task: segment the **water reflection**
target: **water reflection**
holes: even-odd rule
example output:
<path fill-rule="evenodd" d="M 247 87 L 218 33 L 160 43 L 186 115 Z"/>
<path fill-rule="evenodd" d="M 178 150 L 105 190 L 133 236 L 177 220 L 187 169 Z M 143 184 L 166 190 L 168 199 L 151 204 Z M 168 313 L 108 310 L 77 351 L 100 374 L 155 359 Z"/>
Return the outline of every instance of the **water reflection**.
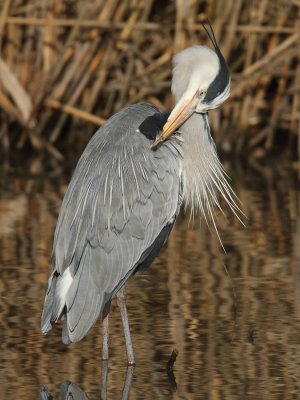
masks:
<path fill-rule="evenodd" d="M 59 400 L 89 400 L 89 398 L 84 392 L 71 382 L 67 381 L 66 381 L 62 384 L 60 394 Z M 53 397 L 48 391 L 46 387 L 45 387 L 41 389 L 40 394 L 40 400 L 54 400 Z"/>
<path fill-rule="evenodd" d="M 89 398 L 84 391 L 79 388 L 70 381 L 65 381 L 61 386 L 59 400 L 89 400 Z M 107 400 L 108 368 L 108 361 L 104 360 L 106 361 L 102 361 L 101 389 L 100 400 Z M 135 366 L 127 366 L 126 374 L 122 394 L 122 400 L 128 400 Z M 176 381 L 173 370 L 173 366 L 177 356 L 177 352 L 175 358 L 173 356 L 174 352 L 173 352 L 166 369 L 170 385 L 172 390 L 176 391 L 177 389 Z M 40 400 L 54 400 L 52 395 L 51 395 L 46 387 L 43 387 L 40 391 Z"/>
<path fill-rule="evenodd" d="M 237 168 L 230 172 L 234 187 L 243 204 L 243 210 L 248 217 L 246 229 L 228 212 L 228 220 L 219 219 L 220 232 L 227 253 L 222 252 L 216 236 L 205 224 L 189 226 L 185 217 L 181 216 L 165 249 L 145 273 L 135 276 L 128 284 L 128 308 L 137 363 L 130 388 L 129 399 L 300 399 L 300 298 L 299 235 L 299 192 L 291 172 L 278 165 L 271 168 L 257 167 L 241 171 Z M 60 205 L 69 177 L 36 174 L 35 178 L 24 176 L 20 173 L 1 175 L 0 222 L 0 295 L 0 392 L 4 399 L 36 399 L 42 386 L 55 399 L 59 399 L 61 382 L 72 382 L 64 393 L 77 387 L 89 398 L 122 399 L 126 379 L 126 355 L 118 310 L 112 305 L 111 320 L 110 363 L 104 380 L 101 360 L 101 324 L 97 324 L 85 339 L 79 343 L 68 346 L 61 344 L 61 325 L 57 326 L 46 336 L 40 334 L 40 317 L 48 275 L 53 233 Z M 177 389 L 171 383 L 165 367 L 174 347 L 178 348 L 179 355 L 174 366 Z M 230 275 L 229 280 L 224 264 Z"/>
<path fill-rule="evenodd" d="M 79 388 L 71 382 L 65 381 L 61 386 L 60 395 L 59 400 L 89 400 L 89 397 Z M 127 369 L 126 374 L 122 396 L 122 400 L 128 400 L 133 376 L 134 368 L 133 366 L 128 366 Z M 101 400 L 107 400 L 107 388 L 108 368 L 108 364 L 107 360 L 102 362 L 101 397 L 100 395 Z M 43 387 L 40 392 L 40 400 L 54 400 L 52 396 L 48 391 L 46 387 Z"/>

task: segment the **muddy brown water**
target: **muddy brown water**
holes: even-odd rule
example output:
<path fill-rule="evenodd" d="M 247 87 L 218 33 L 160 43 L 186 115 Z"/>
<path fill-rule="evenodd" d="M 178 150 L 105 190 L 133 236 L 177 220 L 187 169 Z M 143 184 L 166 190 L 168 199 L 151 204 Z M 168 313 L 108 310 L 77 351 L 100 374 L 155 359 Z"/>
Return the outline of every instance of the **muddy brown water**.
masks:
<path fill-rule="evenodd" d="M 167 245 L 148 270 L 132 278 L 127 286 L 129 315 L 137 365 L 134 369 L 126 371 L 126 357 L 120 320 L 116 303 L 111 306 L 111 322 L 110 360 L 107 368 L 101 361 L 101 322 L 97 323 L 84 340 L 76 344 L 66 346 L 61 343 L 61 324 L 57 324 L 47 336 L 40 334 L 40 318 L 50 267 L 49 263 L 54 229 L 59 209 L 69 178 L 62 173 L 29 175 L 22 173 L 1 172 L 0 223 L 0 330 L 0 398 L 29 400 L 43 398 L 60 399 L 60 390 L 72 392 L 73 399 L 213 399 L 300 399 L 300 276 L 299 253 L 299 191 L 291 169 L 273 166 L 242 169 L 228 168 L 234 188 L 242 203 L 242 208 L 247 217 L 245 228 L 228 212 L 227 219 L 219 218 L 219 229 L 226 253 L 221 248 L 216 235 L 205 223 L 188 224 L 188 216 L 181 215 Z M 166 371 L 166 364 L 174 348 L 179 353 L 172 371 Z"/>

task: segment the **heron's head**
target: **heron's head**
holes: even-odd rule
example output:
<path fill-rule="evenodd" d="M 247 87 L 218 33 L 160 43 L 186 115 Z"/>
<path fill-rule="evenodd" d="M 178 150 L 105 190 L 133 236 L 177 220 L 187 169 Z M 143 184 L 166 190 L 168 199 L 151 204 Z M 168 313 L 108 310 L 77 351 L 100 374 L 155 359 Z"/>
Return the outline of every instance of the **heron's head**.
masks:
<path fill-rule="evenodd" d="M 221 103 L 227 99 L 230 93 L 230 77 L 227 65 L 219 49 L 218 48 L 214 51 L 207 47 L 203 46 L 195 46 L 184 50 L 174 56 L 173 61 L 174 66 L 172 84 L 172 91 L 176 101 L 176 106 L 173 111 L 177 109 L 182 109 L 185 104 L 188 104 L 194 112 L 204 113 L 211 109 L 218 107 Z"/>
<path fill-rule="evenodd" d="M 172 91 L 175 98 L 176 104 L 163 128 L 163 131 L 154 144 L 163 142 L 170 137 L 193 113 L 205 113 L 209 110 L 217 107 L 228 98 L 230 91 L 230 76 L 228 68 L 223 56 L 218 46 L 213 32 L 211 27 L 211 35 L 204 27 L 214 47 L 214 50 L 204 46 L 195 46 L 185 49 L 174 56 L 173 63 Z"/>

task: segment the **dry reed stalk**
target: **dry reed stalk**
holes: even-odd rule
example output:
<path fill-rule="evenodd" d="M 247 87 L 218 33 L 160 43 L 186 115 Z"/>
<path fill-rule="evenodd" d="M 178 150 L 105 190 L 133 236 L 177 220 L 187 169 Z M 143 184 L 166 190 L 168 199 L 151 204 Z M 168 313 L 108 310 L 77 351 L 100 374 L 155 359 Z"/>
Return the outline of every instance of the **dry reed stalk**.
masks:
<path fill-rule="evenodd" d="M 3 110 L 8 114 L 11 115 L 22 124 L 24 124 L 24 121 L 22 115 L 20 111 L 10 100 L 4 93 L 0 91 L 0 105 Z"/>
<path fill-rule="evenodd" d="M 47 99 L 46 101 L 45 99 L 45 105 L 51 108 L 59 110 L 88 122 L 92 123 L 96 125 L 102 125 L 104 124 L 106 120 L 102 118 L 76 108 L 71 106 L 62 104 L 55 100 L 51 99 Z"/>
<path fill-rule="evenodd" d="M 0 17 L 0 43 L 2 42 L 3 30 L 5 24 L 7 20 L 8 12 L 11 1 L 12 0 L 4 0 L 4 1 L 1 12 Z M 0 48 L 0 56 L 1 54 L 1 46 Z"/>
<path fill-rule="evenodd" d="M 109 21 L 101 21 L 90 19 L 92 20 L 84 19 L 80 20 L 74 19 L 64 19 L 56 18 L 49 21 L 45 18 L 23 17 L 4 17 L 4 23 L 7 24 L 20 25 L 41 26 L 43 27 L 47 25 L 53 26 L 66 27 L 91 28 L 98 28 L 102 30 L 119 30 L 128 29 L 128 22 L 120 22 L 112 23 Z M 142 30 L 148 30 L 150 31 L 159 29 L 159 24 L 155 23 L 146 22 L 144 23 L 136 23 L 133 29 Z M 107 2 L 106 4 L 108 5 L 111 3 Z"/>
<path fill-rule="evenodd" d="M 261 103 L 257 101 L 253 102 L 253 93 L 247 92 L 244 97 L 241 107 L 240 119 L 239 122 L 241 129 L 247 129 L 249 122 L 249 118 L 253 115 L 257 114 L 258 108 Z M 257 34 L 252 32 L 246 39 L 246 51 L 244 63 L 244 69 L 248 68 L 251 64 L 255 55 L 257 47 Z M 252 23 L 262 23 L 268 4 L 268 0 L 263 0 L 260 4 L 257 10 L 254 11 L 250 17 Z M 244 143 L 245 135 L 242 135 L 240 141 L 239 146 L 242 147 Z M 256 98 L 258 94 L 257 92 Z"/>
<path fill-rule="evenodd" d="M 69 134 L 64 128 L 69 120 L 74 125 L 79 118 L 99 126 L 112 114 L 127 104 L 140 101 L 149 101 L 163 108 L 172 108 L 173 102 L 170 92 L 170 63 L 173 53 L 190 45 L 209 42 L 200 23 L 208 17 L 214 26 L 216 36 L 233 73 L 232 98 L 223 108 L 212 113 L 212 122 L 217 132 L 224 132 L 222 139 L 217 134 L 216 139 L 226 149 L 240 150 L 246 148 L 255 155 L 255 149 L 259 146 L 268 151 L 276 146 L 277 129 L 287 131 L 291 148 L 298 134 L 300 97 L 299 90 L 299 23 L 300 9 L 297 0 L 264 0 L 255 2 L 210 0 L 205 3 L 194 0 L 168 0 L 164 6 L 153 0 L 147 2 L 115 0 L 99 2 L 70 0 L 67 8 L 63 0 L 34 2 L 23 5 L 16 0 L 4 0 L 0 13 L 0 53 L 10 73 L 31 100 L 31 107 L 15 88 L 7 89 L 7 83 L 0 95 L 0 114 L 11 115 L 8 120 L 16 120 L 20 127 L 19 138 L 15 145 L 21 147 L 29 140 L 36 149 L 45 149 L 54 155 L 53 145 L 59 137 Z"/>
<path fill-rule="evenodd" d="M 28 94 L 20 84 L 14 74 L 10 70 L 4 61 L 0 57 L 0 82 L 6 91 L 11 97 L 14 101 L 18 108 L 22 116 L 23 123 L 27 123 L 30 117 L 32 109 L 32 104 L 30 96 Z"/>

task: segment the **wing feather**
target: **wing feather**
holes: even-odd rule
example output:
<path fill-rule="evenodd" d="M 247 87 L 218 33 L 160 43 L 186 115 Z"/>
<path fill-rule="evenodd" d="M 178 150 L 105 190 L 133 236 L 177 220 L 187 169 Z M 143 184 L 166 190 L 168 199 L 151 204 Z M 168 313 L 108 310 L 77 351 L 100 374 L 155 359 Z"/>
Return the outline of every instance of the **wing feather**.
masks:
<path fill-rule="evenodd" d="M 159 112 L 155 107 L 145 104 L 131 106 L 112 117 L 92 138 L 79 161 L 65 196 L 56 228 L 53 255 L 53 279 L 50 279 L 43 317 L 43 331 L 50 330 L 50 323 L 59 317 L 50 314 L 54 304 L 64 304 L 63 312 L 65 320 L 63 337 L 66 342 L 80 340 L 95 322 L 112 296 L 118 291 L 128 278 L 147 259 L 151 261 L 169 233 L 170 229 L 179 211 L 181 200 L 181 156 L 178 142 L 171 140 L 154 152 L 150 150 L 150 141 L 136 130 L 144 119 Z M 59 280 L 67 269 L 73 280 L 70 286 L 58 293 Z M 66 291 L 65 298 L 56 298 Z M 159 237 L 159 245 L 154 244 Z"/>

